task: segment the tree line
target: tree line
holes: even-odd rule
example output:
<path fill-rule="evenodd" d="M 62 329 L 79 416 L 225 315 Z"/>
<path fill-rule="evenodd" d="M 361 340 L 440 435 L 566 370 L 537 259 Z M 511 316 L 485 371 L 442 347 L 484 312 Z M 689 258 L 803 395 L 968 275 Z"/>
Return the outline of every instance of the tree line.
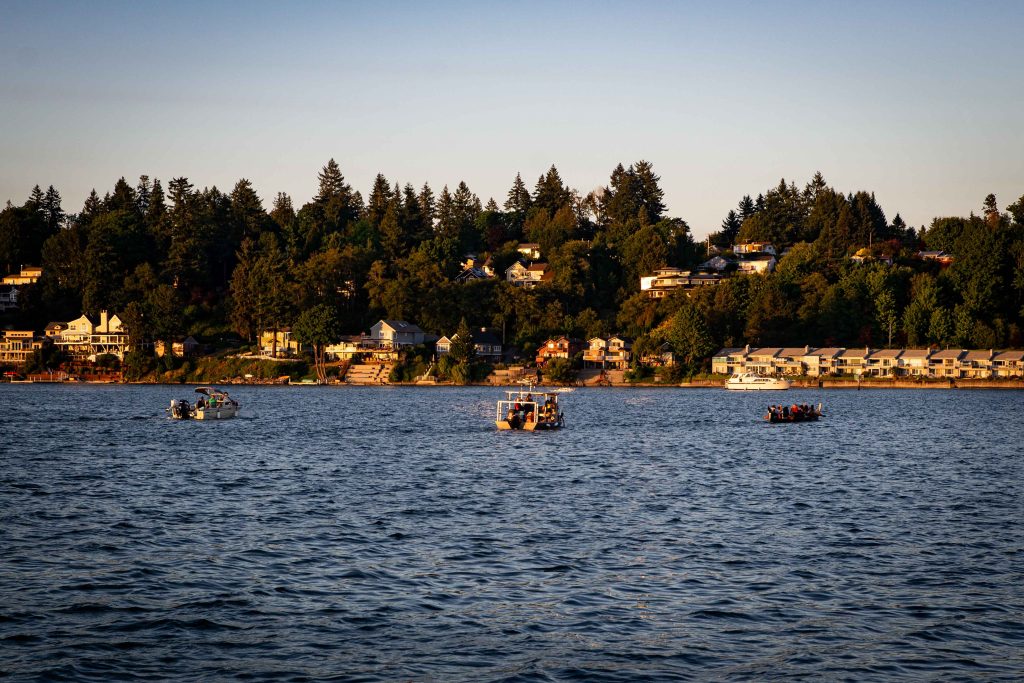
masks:
<path fill-rule="evenodd" d="M 380 173 L 365 197 L 348 183 L 333 158 L 319 171 L 317 195 L 297 210 L 288 194 L 277 193 L 268 210 L 249 180 L 241 179 L 228 194 L 215 187 L 198 189 L 184 176 L 163 183 L 143 175 L 134 186 L 121 177 L 103 197 L 93 190 L 78 213 L 65 213 L 58 190 L 35 188 L 25 204 L 0 210 L 0 263 L 9 273 L 23 264 L 40 264 L 45 271 L 37 286 L 25 288 L 20 310 L 7 314 L 6 325 L 34 328 L 106 309 L 118 313 L 138 345 L 188 334 L 212 341 L 235 335 L 254 341 L 262 331 L 290 327 L 306 338 L 358 333 L 380 318 L 406 319 L 439 334 L 449 334 L 461 324 L 498 329 L 507 343 L 528 349 L 554 333 L 588 337 L 618 333 L 635 338 L 640 353 L 669 344 L 693 371 L 720 345 L 955 345 L 978 348 L 1021 346 L 1024 311 L 1024 197 L 1000 212 L 992 195 L 984 199 L 981 215 L 937 218 L 917 231 L 896 215 L 890 222 L 870 192 L 839 193 L 818 173 L 802 187 L 783 181 L 754 198 L 745 195 L 705 243 L 696 243 L 685 220 L 667 215 L 661 181 L 649 161 L 615 166 L 606 185 L 584 195 L 568 186 L 553 165 L 530 186 L 517 173 L 503 202 L 482 202 L 464 181 L 436 192 L 430 186 L 390 181 Z M 718 285 L 654 300 L 639 290 L 639 278 L 663 266 L 694 268 L 714 249 L 728 256 L 733 243 L 765 240 L 786 251 L 770 276 L 731 276 Z M 501 277 L 523 241 L 537 243 L 554 276 L 531 290 L 513 287 Z M 467 254 L 489 259 L 499 278 L 460 283 L 454 280 Z M 955 259 L 948 269 L 915 256 L 923 248 L 946 251 Z M 850 259 L 856 252 L 868 261 L 859 265 Z"/>

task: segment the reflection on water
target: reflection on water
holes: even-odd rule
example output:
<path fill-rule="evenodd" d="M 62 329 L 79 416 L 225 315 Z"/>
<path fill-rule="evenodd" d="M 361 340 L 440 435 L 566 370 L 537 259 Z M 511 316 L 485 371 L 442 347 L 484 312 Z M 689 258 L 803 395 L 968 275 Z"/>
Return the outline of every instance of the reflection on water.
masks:
<path fill-rule="evenodd" d="M 4 671 L 25 677 L 97 679 L 140 677 L 200 680 L 247 674 L 264 678 L 392 680 L 628 680 L 666 678 L 1022 678 L 1024 635 L 1024 495 L 1020 451 L 1021 395 L 992 391 L 726 393 L 720 390 L 580 390 L 563 397 L 569 428 L 546 434 L 497 433 L 493 426 L 495 390 L 435 388 L 236 388 L 243 416 L 223 422 L 170 421 L 162 408 L 191 391 L 172 387 L 51 387 L 0 386 L 0 639 Z M 759 420 L 767 402 L 824 402 L 828 418 L 816 423 L 768 425 Z"/>

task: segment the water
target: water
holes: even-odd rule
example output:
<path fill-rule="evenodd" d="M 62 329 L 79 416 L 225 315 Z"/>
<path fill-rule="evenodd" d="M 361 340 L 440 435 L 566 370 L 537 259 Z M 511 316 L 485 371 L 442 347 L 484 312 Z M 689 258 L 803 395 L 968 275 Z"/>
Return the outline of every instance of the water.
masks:
<path fill-rule="evenodd" d="M 796 391 L 768 396 L 709 390 L 581 390 L 564 397 L 569 428 L 552 434 L 496 433 L 492 423 L 496 392 L 484 389 L 237 388 L 244 417 L 219 423 L 167 421 L 162 408 L 185 387 L 0 386 L 0 671 L 19 679 L 76 679 L 468 680 L 889 679 L 1021 679 L 1024 675 L 1024 477 L 1021 461 L 1022 394 L 996 391 Z M 824 401 L 827 418 L 817 423 L 769 425 L 757 418 L 771 400 Z"/>

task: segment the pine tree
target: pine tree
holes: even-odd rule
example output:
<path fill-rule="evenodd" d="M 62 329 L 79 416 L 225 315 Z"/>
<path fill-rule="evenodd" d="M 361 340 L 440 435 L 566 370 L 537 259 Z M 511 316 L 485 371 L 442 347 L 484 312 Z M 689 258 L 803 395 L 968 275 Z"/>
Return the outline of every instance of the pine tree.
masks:
<path fill-rule="evenodd" d="M 231 233 L 234 244 L 232 251 L 246 238 L 258 239 L 260 234 L 270 230 L 272 223 L 264 208 L 261 200 L 248 179 L 242 178 L 236 184 L 230 196 L 230 207 L 232 227 Z"/>
<path fill-rule="evenodd" d="M 50 185 L 47 190 L 43 202 L 43 209 L 44 217 L 49 234 L 55 234 L 61 227 L 64 223 L 66 216 L 61 205 L 61 196 L 54 186 Z"/>
<path fill-rule="evenodd" d="M 154 179 L 150 193 L 146 212 L 144 216 L 144 222 L 151 234 L 158 234 L 160 225 L 166 214 L 166 208 L 165 197 L 160 179 Z"/>
<path fill-rule="evenodd" d="M 545 175 L 540 176 L 536 185 L 532 202 L 533 206 L 539 209 L 548 211 L 552 215 L 570 201 L 571 196 L 568 188 L 564 186 L 556 167 L 552 165 Z"/>
<path fill-rule="evenodd" d="M 735 243 L 740 230 L 741 224 L 740 218 L 734 210 L 730 210 L 722 223 L 720 235 L 718 242 L 719 246 L 730 247 Z"/>
<path fill-rule="evenodd" d="M 458 227 L 454 210 L 453 198 L 448 189 L 447 185 L 445 185 L 437 203 L 436 210 L 436 220 L 435 233 L 441 237 L 453 239 L 457 241 L 458 237 Z"/>
<path fill-rule="evenodd" d="M 374 228 L 380 228 L 384 215 L 387 210 L 389 202 L 391 198 L 391 186 L 382 173 L 378 173 L 369 197 L 366 209 L 366 217 Z"/>
<path fill-rule="evenodd" d="M 756 208 L 754 202 L 749 195 L 745 195 L 738 204 L 738 217 L 741 224 L 744 221 L 753 216 L 756 212 Z"/>
<path fill-rule="evenodd" d="M 436 217 L 436 203 L 433 192 L 428 183 L 424 183 L 420 191 L 418 198 L 421 219 L 423 223 L 423 231 L 418 242 L 427 239 L 434 234 L 434 224 Z"/>
<path fill-rule="evenodd" d="M 401 222 L 403 232 L 406 236 L 409 246 L 413 246 L 425 239 L 429 238 L 429 233 L 425 225 L 419 199 L 412 184 L 407 182 L 403 189 L 401 202 L 402 210 Z"/>
<path fill-rule="evenodd" d="M 152 186 L 148 175 L 140 175 L 138 183 L 135 190 L 137 209 L 140 216 L 145 216 L 147 212 L 150 200 L 152 190 Z"/>
<path fill-rule="evenodd" d="M 990 193 L 984 199 L 983 206 L 984 222 L 992 229 L 997 229 L 1000 224 L 1000 214 L 995 195 Z"/>
<path fill-rule="evenodd" d="M 633 167 L 638 187 L 638 195 L 645 224 L 653 225 L 662 219 L 666 207 L 663 201 L 664 192 L 659 185 L 660 177 L 653 172 L 653 165 L 649 162 L 642 160 L 636 163 Z"/>

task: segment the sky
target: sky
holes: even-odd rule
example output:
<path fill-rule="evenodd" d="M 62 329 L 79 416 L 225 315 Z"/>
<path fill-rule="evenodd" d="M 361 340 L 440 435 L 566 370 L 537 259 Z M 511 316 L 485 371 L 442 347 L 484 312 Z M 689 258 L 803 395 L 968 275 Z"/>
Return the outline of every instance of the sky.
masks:
<path fill-rule="evenodd" d="M 503 202 L 517 171 L 530 186 L 554 163 L 566 183 L 584 193 L 606 183 L 615 164 L 649 160 L 660 175 L 669 215 L 686 219 L 698 239 L 715 230 L 743 195 L 767 191 L 783 178 L 801 187 L 818 171 L 840 192 L 872 191 L 890 219 L 898 212 L 910 226 L 927 225 L 935 216 L 980 214 L 983 197 L 994 192 L 1002 208 L 1024 195 L 1024 2 L 554 2 L 94 2 L 0 2 L 0 202 L 24 203 L 34 185 L 57 187 L 68 211 L 77 212 L 91 188 L 107 193 L 119 178 L 187 176 L 194 185 L 230 191 L 239 178 L 250 179 L 268 208 L 277 192 L 289 193 L 298 208 L 316 193 L 318 171 L 333 157 L 351 184 L 366 196 L 378 172 L 395 182 L 453 187 L 463 179 L 479 197 Z"/>

